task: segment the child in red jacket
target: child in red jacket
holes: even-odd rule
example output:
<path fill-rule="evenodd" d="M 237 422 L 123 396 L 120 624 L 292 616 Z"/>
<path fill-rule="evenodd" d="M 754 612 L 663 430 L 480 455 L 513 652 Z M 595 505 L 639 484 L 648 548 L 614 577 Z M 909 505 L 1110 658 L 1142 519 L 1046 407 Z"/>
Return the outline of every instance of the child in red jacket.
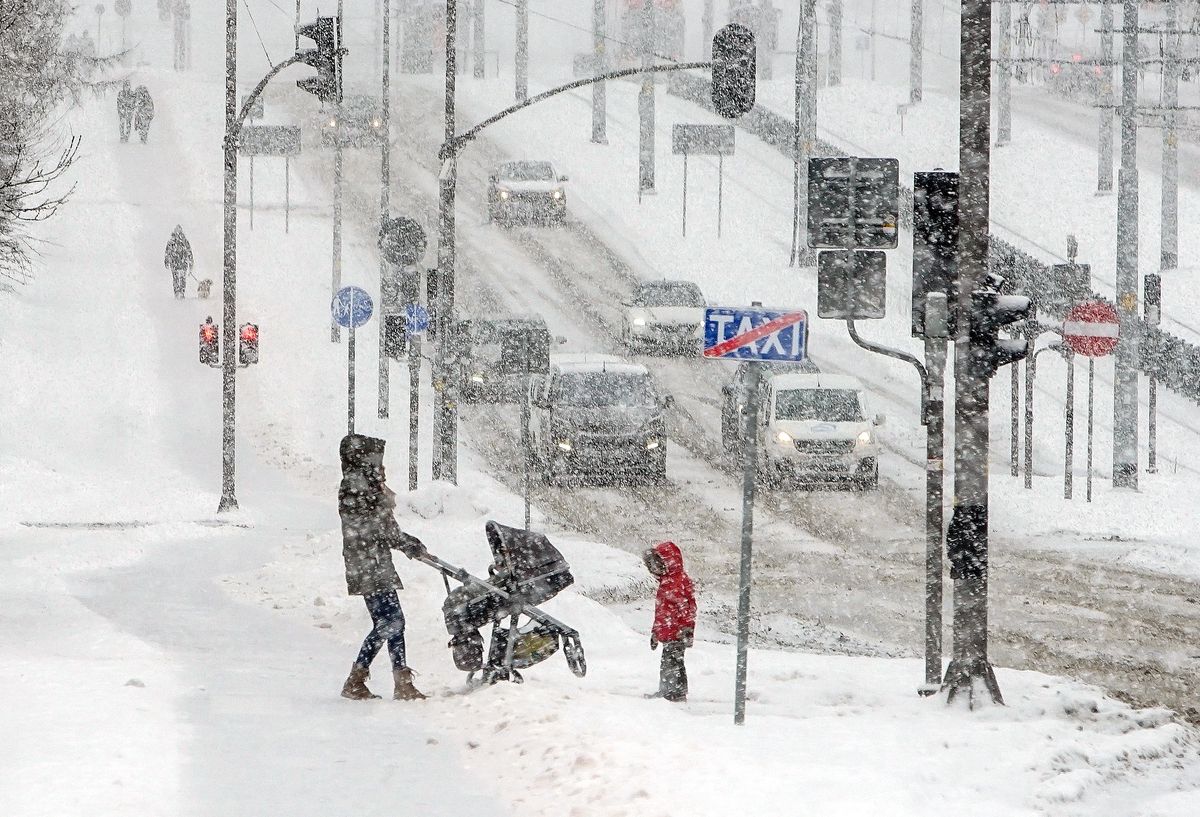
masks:
<path fill-rule="evenodd" d="M 696 604 L 692 581 L 684 569 L 681 552 L 674 542 L 661 542 L 643 553 L 643 559 L 649 571 L 658 580 L 655 613 L 650 642 L 652 651 L 661 643 L 663 647 L 660 669 L 660 683 L 658 692 L 647 697 L 661 697 L 674 702 L 686 701 L 688 687 L 684 656 L 685 649 L 692 646 L 695 622 Z"/>

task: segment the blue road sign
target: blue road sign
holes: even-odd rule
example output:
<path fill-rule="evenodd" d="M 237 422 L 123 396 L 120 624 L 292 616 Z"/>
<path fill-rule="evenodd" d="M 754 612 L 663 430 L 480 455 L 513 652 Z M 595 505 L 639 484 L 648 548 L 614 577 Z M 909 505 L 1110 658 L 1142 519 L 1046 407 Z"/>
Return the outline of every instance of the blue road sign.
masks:
<path fill-rule="evenodd" d="M 348 328 L 356 328 L 366 323 L 372 315 L 373 303 L 368 293 L 358 287 L 348 286 L 338 290 L 331 304 L 332 315 L 338 325 Z"/>
<path fill-rule="evenodd" d="M 406 331 L 408 335 L 413 336 L 426 332 L 430 324 L 430 316 L 428 310 L 421 303 L 411 303 L 406 305 L 405 309 L 406 323 Z"/>
<path fill-rule="evenodd" d="M 781 360 L 798 361 L 807 358 L 807 340 L 808 320 L 806 311 L 751 308 L 710 307 L 705 310 L 703 357 L 749 360 Z"/>

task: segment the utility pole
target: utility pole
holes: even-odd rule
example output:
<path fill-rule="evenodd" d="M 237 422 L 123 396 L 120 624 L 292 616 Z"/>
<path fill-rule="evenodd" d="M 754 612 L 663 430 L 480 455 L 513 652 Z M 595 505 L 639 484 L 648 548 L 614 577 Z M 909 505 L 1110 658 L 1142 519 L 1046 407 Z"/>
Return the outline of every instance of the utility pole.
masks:
<path fill-rule="evenodd" d="M 714 0 L 704 0 L 704 4 L 701 21 L 702 25 L 702 30 L 703 50 L 702 55 L 705 60 L 710 60 L 713 34 L 714 18 Z M 595 0 L 598 5 L 603 6 L 603 0 Z"/>
<path fill-rule="evenodd" d="M 334 118 L 337 124 L 333 129 L 334 138 L 333 223 L 331 300 L 341 288 L 342 256 L 343 177 L 343 130 L 341 101 L 339 97 L 334 104 Z M 337 42 L 340 48 L 343 41 L 343 0 L 338 0 L 337 19 Z M 340 342 L 340 328 L 336 321 L 331 319 L 331 342 Z"/>
<path fill-rule="evenodd" d="M 829 87 L 835 87 L 840 85 L 842 62 L 842 29 L 843 13 L 842 0 L 830 0 L 828 9 L 829 21 L 829 40 L 827 74 L 827 83 Z"/>
<path fill-rule="evenodd" d="M 1113 107 L 1114 103 L 1113 86 L 1114 79 L 1113 60 L 1114 11 L 1112 3 L 1103 3 L 1101 7 L 1101 44 L 1102 84 L 1099 112 L 1098 159 L 1097 193 L 1111 193 L 1113 186 Z"/>
<path fill-rule="evenodd" d="M 793 147 L 794 161 L 794 211 L 792 245 L 790 265 L 808 267 L 817 265 L 815 253 L 805 239 L 808 217 L 808 186 L 807 167 L 815 146 L 816 130 L 816 0 L 802 0 L 796 43 L 795 92 L 795 135 Z"/>
<path fill-rule="evenodd" d="M 778 34 L 778 18 L 772 0 L 763 0 L 759 12 L 759 24 L 755 33 L 759 48 L 757 64 L 760 79 L 766 81 L 773 81 L 773 67 L 774 55 Z"/>
<path fill-rule="evenodd" d="M 528 97 L 528 29 L 529 23 L 528 0 L 516 0 L 516 17 L 515 70 L 515 98 L 517 102 L 524 102 Z M 448 37 L 449 39 L 449 20 L 447 20 Z"/>
<path fill-rule="evenodd" d="M 381 114 L 383 134 L 380 147 L 381 156 L 380 231 L 384 229 L 390 206 L 390 38 L 391 0 L 382 0 L 381 65 Z M 391 265 L 380 255 L 380 263 L 378 369 L 378 418 L 387 419 L 389 415 L 390 389 L 390 362 L 385 352 L 386 327 L 384 294 L 389 286 L 388 279 L 392 272 Z"/>
<path fill-rule="evenodd" d="M 976 681 L 982 681 L 994 703 L 1003 702 L 988 656 L 988 548 L 989 372 L 979 356 L 972 354 L 971 331 L 975 290 L 983 286 L 987 270 L 990 186 L 991 0 L 963 0 L 961 17 L 958 236 L 957 250 L 958 278 L 955 364 L 954 507 L 947 538 L 954 598 L 952 658 L 944 680 L 949 702 L 964 691 L 972 703 Z"/>
<path fill-rule="evenodd" d="M 1139 0 L 1123 0 L 1122 41 L 1121 166 L 1118 177 L 1117 234 L 1115 286 L 1121 341 L 1116 347 L 1113 422 L 1113 487 L 1138 488 L 1138 375 L 1137 371 L 1138 237 L 1137 104 Z"/>
<path fill-rule="evenodd" d="M 223 316 L 222 405 L 222 492 L 217 511 L 222 512 L 236 510 L 238 506 L 235 494 L 235 456 L 236 376 L 238 360 L 238 347 L 236 314 L 237 142 L 235 130 L 237 126 L 237 0 L 226 0 L 226 49 L 224 165 L 223 210 Z"/>
<path fill-rule="evenodd" d="M 1011 140 L 1011 100 L 1012 4 L 1008 2 L 1000 3 L 998 28 L 999 60 L 997 67 L 997 88 L 998 106 L 996 147 L 1007 145 Z"/>
<path fill-rule="evenodd" d="M 1169 2 L 1167 6 L 1169 32 L 1165 36 L 1165 49 L 1161 87 L 1163 112 L 1162 147 L 1162 179 L 1160 233 L 1160 266 L 1163 271 L 1177 269 L 1178 255 L 1178 140 L 1177 121 L 1180 46 L 1179 21 L 1177 3 Z"/>
<path fill-rule="evenodd" d="M 606 20 L 604 0 L 593 0 L 592 27 L 593 31 L 593 72 L 598 75 L 607 69 L 606 46 Z M 592 142 L 598 144 L 607 144 L 606 125 L 606 82 L 597 82 L 592 85 Z M 706 10 L 711 12 L 711 0 Z"/>
<path fill-rule="evenodd" d="M 473 8 L 473 44 L 474 54 L 473 75 L 474 79 L 483 80 L 486 74 L 485 63 L 486 54 L 485 47 L 485 9 L 484 0 L 475 0 Z"/>
<path fill-rule="evenodd" d="M 643 73 L 639 99 L 639 202 L 642 194 L 655 194 L 655 156 L 654 152 L 655 108 L 655 80 L 654 73 Z M 648 1 L 643 3 L 642 48 L 642 68 L 650 68 L 654 63 L 655 24 L 654 3 Z"/>
<path fill-rule="evenodd" d="M 924 0 L 912 0 L 910 19 L 911 28 L 910 33 L 910 104 L 915 104 L 921 102 L 923 97 L 923 10 Z M 1008 8 L 1006 3 L 1004 8 Z"/>
<path fill-rule="evenodd" d="M 433 383 L 435 395 L 433 465 L 433 478 L 457 483 L 457 380 L 454 374 L 457 352 L 454 315 L 455 260 L 455 232 L 456 156 L 445 158 L 439 178 L 439 214 L 438 281 L 435 311 L 437 330 Z M 445 9 L 445 106 L 444 139 L 449 144 L 455 136 L 455 121 L 457 0 L 446 0 Z"/>
<path fill-rule="evenodd" d="M 877 0 L 871 0 L 870 8 L 869 29 L 870 70 L 870 82 L 876 82 L 876 20 Z"/>

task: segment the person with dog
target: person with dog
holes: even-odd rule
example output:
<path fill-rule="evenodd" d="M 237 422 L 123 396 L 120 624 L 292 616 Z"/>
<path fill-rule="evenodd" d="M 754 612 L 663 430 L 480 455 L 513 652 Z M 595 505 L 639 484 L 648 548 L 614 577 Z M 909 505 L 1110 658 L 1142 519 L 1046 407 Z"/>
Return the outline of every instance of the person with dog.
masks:
<path fill-rule="evenodd" d="M 164 255 L 164 266 L 172 273 L 174 295 L 178 299 L 185 298 L 186 278 L 190 273 L 194 265 L 194 260 L 191 246 L 182 229 L 177 223 L 167 243 Z"/>
<path fill-rule="evenodd" d="M 643 561 L 658 583 L 654 618 L 650 640 L 651 649 L 655 651 L 661 643 L 663 649 L 660 667 L 660 679 L 658 691 L 647 696 L 675 702 L 687 701 L 688 683 L 684 659 L 685 648 L 692 647 L 697 607 L 693 584 L 684 567 L 681 551 L 675 543 L 666 540 L 643 552 Z"/>
<path fill-rule="evenodd" d="M 427 697 L 413 685 L 413 671 L 407 664 L 404 617 L 397 593 L 403 586 L 394 566 L 391 551 L 395 548 L 411 559 L 428 553 L 419 539 L 402 531 L 395 518 L 395 493 L 386 485 L 383 461 L 385 440 L 351 433 L 341 440 L 340 453 L 343 476 L 338 495 L 343 538 L 343 553 L 348 594 L 362 596 L 374 626 L 364 640 L 340 694 L 354 701 L 380 698 L 367 688 L 370 666 L 386 641 L 393 670 L 394 700 L 419 700 Z"/>

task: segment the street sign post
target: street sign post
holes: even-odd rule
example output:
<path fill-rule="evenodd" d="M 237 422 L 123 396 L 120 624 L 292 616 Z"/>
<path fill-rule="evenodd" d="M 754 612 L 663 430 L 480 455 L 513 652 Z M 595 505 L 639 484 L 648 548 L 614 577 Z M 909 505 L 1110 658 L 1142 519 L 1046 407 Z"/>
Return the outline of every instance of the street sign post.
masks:
<path fill-rule="evenodd" d="M 1089 503 L 1092 499 L 1094 411 L 1094 370 L 1095 358 L 1110 355 L 1116 348 L 1119 341 L 1119 316 L 1115 307 L 1103 301 L 1093 300 L 1078 304 L 1068 312 L 1063 323 L 1063 338 L 1073 351 L 1089 358 L 1088 383 L 1088 426 L 1086 498 Z"/>
<path fill-rule="evenodd" d="M 705 310 L 703 356 L 710 359 L 775 360 L 801 361 L 807 357 L 807 314 L 804 310 L 710 307 Z M 751 363 L 746 387 L 742 453 L 743 479 L 743 508 L 737 625 L 734 720 L 736 725 L 744 723 L 747 684 L 753 516 L 756 485 L 759 394 L 761 378 L 761 363 Z"/>
<path fill-rule="evenodd" d="M 355 424 L 355 330 L 366 323 L 372 315 L 373 303 L 368 293 L 358 287 L 348 286 L 340 289 L 332 300 L 331 307 L 332 316 L 336 324 L 349 329 L 348 362 L 348 433 L 353 435 Z"/>
<path fill-rule="evenodd" d="M 430 316 L 426 307 L 419 303 L 411 303 L 406 305 L 405 310 L 405 322 L 407 335 L 411 337 L 423 334 L 428 330 L 430 323 Z"/>
<path fill-rule="evenodd" d="M 249 157 L 249 190 L 250 210 L 249 227 L 253 230 L 254 202 L 254 157 L 259 156 L 283 156 L 285 160 L 285 233 L 290 231 L 290 157 L 301 153 L 301 130 L 299 126 L 278 126 L 244 125 L 239 134 L 238 147 L 239 153 Z M 259 96 L 257 102 L 261 103 L 263 97 Z M 261 118 L 261 104 L 258 109 Z"/>
<path fill-rule="evenodd" d="M 682 234 L 686 238 L 688 155 L 716 155 L 718 159 L 717 236 L 721 238 L 723 203 L 723 158 L 727 155 L 733 156 L 735 149 L 735 129 L 734 125 L 674 124 L 672 131 L 672 152 L 676 155 L 682 155 L 684 163 L 683 183 Z"/>

